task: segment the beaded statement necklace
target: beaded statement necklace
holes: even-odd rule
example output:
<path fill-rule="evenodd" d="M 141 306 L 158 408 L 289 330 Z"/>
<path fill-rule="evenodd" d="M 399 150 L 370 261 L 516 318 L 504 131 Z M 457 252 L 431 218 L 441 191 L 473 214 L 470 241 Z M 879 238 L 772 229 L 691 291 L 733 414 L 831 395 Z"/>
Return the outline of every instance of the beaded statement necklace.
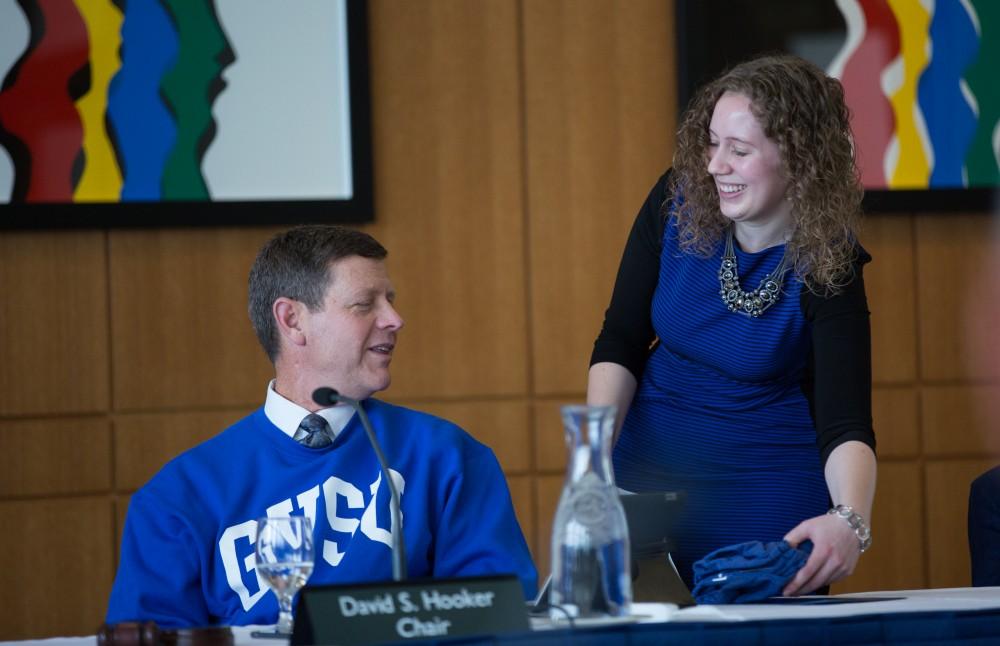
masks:
<path fill-rule="evenodd" d="M 781 295 L 784 277 L 787 270 L 787 253 L 783 254 L 782 259 L 774 270 L 762 279 L 756 289 L 749 292 L 743 291 L 739 281 L 737 262 L 733 242 L 733 229 L 731 225 L 727 230 L 726 247 L 718 274 L 721 300 L 730 311 L 742 313 L 754 318 L 758 317 L 776 302 Z"/>

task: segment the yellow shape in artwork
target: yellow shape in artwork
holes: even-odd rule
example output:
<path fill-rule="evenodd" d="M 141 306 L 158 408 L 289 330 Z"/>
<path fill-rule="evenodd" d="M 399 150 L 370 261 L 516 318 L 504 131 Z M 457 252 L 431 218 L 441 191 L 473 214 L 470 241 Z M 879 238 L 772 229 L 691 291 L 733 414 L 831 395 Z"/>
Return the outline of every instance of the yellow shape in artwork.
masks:
<path fill-rule="evenodd" d="M 121 43 L 120 30 L 123 18 L 121 11 L 110 1 L 76 0 L 76 5 L 86 24 L 88 32 L 91 80 L 90 90 L 76 103 L 83 125 L 83 146 L 85 161 L 82 175 L 74 193 L 74 202 L 98 201 L 119 201 L 122 184 L 122 178 L 105 124 L 108 90 L 111 79 L 120 67 L 118 52 Z"/>
<path fill-rule="evenodd" d="M 929 61 L 929 27 L 931 16 L 918 0 L 889 0 L 890 7 L 895 15 L 899 28 L 901 44 L 902 68 L 902 77 L 900 86 L 889 98 L 895 115 L 898 150 L 897 164 L 887 175 L 890 188 L 927 188 L 931 167 L 926 147 L 927 135 L 926 128 L 918 113 L 917 86 L 919 78 Z"/>

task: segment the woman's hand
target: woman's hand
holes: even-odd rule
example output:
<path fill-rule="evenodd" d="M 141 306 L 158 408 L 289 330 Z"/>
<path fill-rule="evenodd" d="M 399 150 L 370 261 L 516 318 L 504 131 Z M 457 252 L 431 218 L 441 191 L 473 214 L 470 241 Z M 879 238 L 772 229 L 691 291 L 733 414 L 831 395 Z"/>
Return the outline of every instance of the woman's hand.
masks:
<path fill-rule="evenodd" d="M 857 535 L 844 519 L 835 515 L 825 514 L 804 521 L 789 532 L 783 539 L 795 548 L 804 540 L 811 540 L 814 546 L 811 555 L 805 564 L 785 587 L 782 593 L 785 596 L 796 596 L 802 594 L 808 594 L 823 586 L 833 583 L 850 575 L 854 570 L 861 552 Z"/>

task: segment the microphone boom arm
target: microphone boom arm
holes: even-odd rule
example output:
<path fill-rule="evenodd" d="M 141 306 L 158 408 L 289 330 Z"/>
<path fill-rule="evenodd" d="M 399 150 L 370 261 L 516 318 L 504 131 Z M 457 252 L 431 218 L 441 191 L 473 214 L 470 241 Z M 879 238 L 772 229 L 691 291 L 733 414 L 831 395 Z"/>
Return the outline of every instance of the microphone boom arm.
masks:
<path fill-rule="evenodd" d="M 359 401 L 342 395 L 333 388 L 324 387 L 316 389 L 313 393 L 313 400 L 318 404 L 324 406 L 339 403 L 343 403 L 352 407 L 357 413 L 370 443 L 375 453 L 390 494 L 390 504 L 391 524 L 394 529 L 391 533 L 392 547 L 392 559 L 393 581 L 402 581 L 407 579 L 406 557 L 404 545 L 400 494 L 392 477 L 387 461 L 374 432 L 367 414 Z"/>

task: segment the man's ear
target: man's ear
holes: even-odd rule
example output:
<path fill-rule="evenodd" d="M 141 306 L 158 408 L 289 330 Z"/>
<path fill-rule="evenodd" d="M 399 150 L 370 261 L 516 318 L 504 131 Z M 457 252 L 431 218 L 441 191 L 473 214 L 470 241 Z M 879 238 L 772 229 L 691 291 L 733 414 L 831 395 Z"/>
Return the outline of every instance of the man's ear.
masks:
<path fill-rule="evenodd" d="M 280 334 L 291 344 L 300 346 L 305 345 L 306 337 L 303 327 L 303 316 L 305 312 L 305 305 L 299 301 L 285 297 L 280 297 L 273 302 L 272 312 Z"/>

